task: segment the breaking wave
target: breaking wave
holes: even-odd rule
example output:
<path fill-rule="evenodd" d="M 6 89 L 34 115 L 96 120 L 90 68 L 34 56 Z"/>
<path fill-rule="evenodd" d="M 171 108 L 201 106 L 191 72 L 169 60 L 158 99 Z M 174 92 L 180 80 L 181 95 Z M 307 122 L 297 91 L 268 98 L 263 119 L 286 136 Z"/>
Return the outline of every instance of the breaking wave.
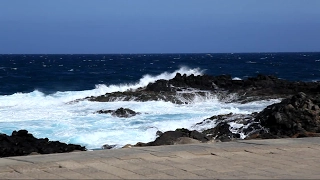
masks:
<path fill-rule="evenodd" d="M 95 89 L 82 91 L 73 91 L 57 92 L 53 94 L 47 95 L 37 90 L 30 93 L 18 93 L 0 96 L 0 133 L 11 134 L 12 130 L 26 129 L 39 138 L 47 137 L 51 140 L 58 140 L 62 142 L 85 145 L 88 149 L 95 149 L 100 147 L 105 144 L 114 144 L 120 146 L 130 143 L 145 142 L 153 141 L 156 137 L 156 131 L 163 131 L 174 130 L 177 128 L 190 128 L 199 122 L 214 115 L 231 113 L 242 114 L 248 114 L 253 112 L 260 111 L 268 105 L 278 102 L 280 100 L 275 100 L 252 102 L 246 104 L 221 102 L 215 95 L 209 94 L 205 97 L 201 96 L 196 96 L 187 104 L 175 104 L 170 102 L 158 101 L 139 102 L 135 101 L 125 101 L 103 102 L 80 101 L 76 103 L 67 103 L 74 100 L 91 96 L 97 96 L 118 91 L 122 92 L 131 89 L 137 89 L 145 86 L 160 79 L 170 80 L 178 73 L 190 75 L 203 75 L 203 70 L 197 68 L 193 69 L 183 67 L 173 72 L 165 72 L 155 76 L 145 75 L 136 83 L 115 85 L 97 85 Z M 118 118 L 114 117 L 109 114 L 99 114 L 94 112 L 104 109 L 109 109 L 114 110 L 121 107 L 129 108 L 142 114 L 129 118 Z M 235 127 L 240 126 L 236 124 L 229 124 Z"/>

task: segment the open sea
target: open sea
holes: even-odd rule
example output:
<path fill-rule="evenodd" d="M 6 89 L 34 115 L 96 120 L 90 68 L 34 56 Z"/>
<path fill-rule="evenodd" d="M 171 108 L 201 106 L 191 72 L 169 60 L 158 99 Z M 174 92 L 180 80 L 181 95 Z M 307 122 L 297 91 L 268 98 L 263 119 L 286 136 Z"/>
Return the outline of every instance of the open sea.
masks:
<path fill-rule="evenodd" d="M 200 130 L 209 127 L 197 127 L 195 124 L 214 115 L 230 113 L 248 114 L 259 111 L 269 105 L 280 101 L 279 99 L 251 102 L 246 104 L 221 102 L 213 95 L 206 97 L 198 97 L 186 104 L 179 105 L 168 102 L 158 101 L 141 102 L 131 101 L 98 102 L 80 101 L 76 103 L 67 103 L 71 101 L 89 96 L 96 96 L 108 93 L 143 87 L 159 79 L 172 79 L 177 72 L 188 75 L 193 74 L 198 75 L 205 74 L 214 75 L 229 74 L 236 79 L 242 79 L 260 74 L 273 75 L 283 79 L 295 81 L 320 81 L 320 53 L 226 53 L 224 54 L 89 54 L 72 54 L 50 55 L 43 54 L 31 55 L 0 55 L 0 133 L 11 134 L 13 130 L 26 129 L 36 137 L 41 138 L 47 137 L 51 140 L 58 140 L 62 142 L 84 145 L 89 149 L 99 149 L 103 144 L 115 145 L 119 147 L 128 144 L 153 141 L 156 137 L 156 131 L 166 131 L 178 128 L 184 128 Z M 115 110 L 120 107 L 129 108 L 142 114 L 129 118 L 120 118 L 114 117 L 109 114 L 97 114 L 96 111 L 104 109 Z M 235 129 L 244 125 L 238 124 L 231 124 Z M 215 126 L 214 121 L 210 126 Z"/>

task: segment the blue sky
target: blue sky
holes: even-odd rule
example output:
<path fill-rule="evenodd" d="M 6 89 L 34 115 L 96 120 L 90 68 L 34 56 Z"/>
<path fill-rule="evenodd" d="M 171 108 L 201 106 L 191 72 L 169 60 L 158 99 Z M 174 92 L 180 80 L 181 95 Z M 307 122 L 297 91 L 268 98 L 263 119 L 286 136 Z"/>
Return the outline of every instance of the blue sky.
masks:
<path fill-rule="evenodd" d="M 0 53 L 35 53 L 39 54 L 66 53 L 194 53 L 255 52 L 283 52 L 306 51 L 320 51 L 320 0 L 314 0 L 0 0 Z"/>

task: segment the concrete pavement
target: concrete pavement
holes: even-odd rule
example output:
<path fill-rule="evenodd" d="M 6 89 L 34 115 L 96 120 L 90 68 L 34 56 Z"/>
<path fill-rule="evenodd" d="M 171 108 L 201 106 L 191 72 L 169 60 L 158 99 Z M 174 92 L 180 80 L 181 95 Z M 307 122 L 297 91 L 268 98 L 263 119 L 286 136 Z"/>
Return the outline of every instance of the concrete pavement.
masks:
<path fill-rule="evenodd" d="M 288 139 L 256 140 L 243 140 L 231 142 L 211 143 L 149 147 L 140 147 L 123 149 L 65 153 L 59 154 L 37 155 L 14 157 L 0 158 L 0 179 L 320 179 L 320 137 L 312 138 Z"/>

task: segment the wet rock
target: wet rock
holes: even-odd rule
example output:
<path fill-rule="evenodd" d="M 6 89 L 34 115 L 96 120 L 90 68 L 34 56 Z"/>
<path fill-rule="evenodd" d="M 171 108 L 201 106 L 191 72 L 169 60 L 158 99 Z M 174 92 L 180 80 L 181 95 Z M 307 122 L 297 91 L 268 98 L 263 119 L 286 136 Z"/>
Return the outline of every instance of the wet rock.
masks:
<path fill-rule="evenodd" d="M 114 110 L 100 110 L 95 113 L 102 114 L 108 114 L 114 112 Z"/>
<path fill-rule="evenodd" d="M 255 121 L 254 117 L 255 117 L 256 113 L 248 114 L 249 115 L 239 114 L 228 113 L 230 114 L 219 115 L 213 116 L 198 123 L 193 126 L 193 128 L 200 129 L 202 133 L 206 135 L 209 139 L 213 139 L 217 141 L 230 141 L 236 139 L 242 139 L 255 133 L 259 133 L 260 131 L 264 131 L 264 129 L 259 123 Z M 211 126 L 213 127 L 211 128 L 207 128 Z M 202 128 L 200 127 L 205 127 L 206 129 Z"/>
<path fill-rule="evenodd" d="M 233 80 L 230 75 L 222 75 L 218 76 L 202 75 L 197 76 L 193 75 L 188 76 L 177 73 L 173 79 L 167 80 L 158 80 L 154 83 L 150 83 L 145 87 L 134 90 L 130 90 L 123 92 L 119 92 L 107 93 L 104 95 L 96 97 L 88 97 L 84 99 L 92 101 L 106 102 L 115 101 L 131 101 L 129 100 L 142 101 L 161 100 L 178 104 L 183 104 L 187 103 L 196 97 L 206 96 L 210 93 L 217 96 L 222 100 L 233 94 L 237 94 L 236 98 L 230 100 L 244 103 L 257 100 L 261 100 L 273 98 L 287 98 L 299 92 L 304 92 L 308 95 L 315 95 L 319 94 L 320 82 L 292 82 L 269 75 L 262 75 L 262 74 L 242 80 Z"/>
<path fill-rule="evenodd" d="M 239 115 L 230 113 L 230 114 L 214 116 L 194 125 L 199 127 L 206 126 L 211 123 L 217 125 L 213 128 L 206 129 L 201 132 L 207 136 L 207 137 L 222 141 L 227 141 L 239 138 L 251 139 L 258 138 L 270 138 L 309 137 L 320 136 L 320 96 L 309 96 L 306 94 L 301 92 L 289 98 L 285 99 L 278 103 L 269 106 L 259 113 L 253 113 L 249 115 Z M 242 124 L 243 125 L 236 128 L 230 126 L 230 123 Z"/>
<path fill-rule="evenodd" d="M 156 134 L 158 136 L 162 135 L 164 133 L 161 131 L 157 131 Z"/>
<path fill-rule="evenodd" d="M 202 132 L 207 135 L 207 137 L 224 142 L 226 141 L 230 141 L 235 138 L 239 138 L 240 137 L 236 134 L 233 134 L 230 130 L 230 125 L 226 122 L 220 122 L 216 127 L 208 129 Z"/>
<path fill-rule="evenodd" d="M 157 137 L 155 141 L 147 143 L 138 143 L 134 146 L 153 146 L 168 145 L 172 145 L 182 143 L 186 143 L 188 140 L 185 138 L 190 138 L 196 140 L 191 142 L 206 142 L 210 140 L 210 139 L 203 134 L 197 131 L 191 131 L 187 129 L 183 128 L 180 129 L 176 129 L 175 131 L 167 131 L 159 135 L 159 137 Z"/>
<path fill-rule="evenodd" d="M 182 88 L 193 88 L 203 90 L 214 90 L 215 88 L 216 87 L 212 84 L 215 82 L 227 84 L 228 80 L 231 80 L 231 76 L 227 75 L 217 76 L 216 77 L 207 75 L 200 75 L 196 76 L 192 74 L 190 76 L 182 75 L 178 72 L 175 77 L 173 79 L 167 80 L 157 80 L 156 82 L 148 84 L 146 88 L 147 91 L 153 91 L 157 92 L 164 91 L 176 91 L 177 87 Z"/>
<path fill-rule="evenodd" d="M 101 110 L 97 111 L 97 113 L 102 114 L 107 114 L 111 113 L 112 117 L 113 116 L 124 118 L 129 118 L 139 114 L 141 113 L 137 112 L 136 112 L 130 109 L 126 108 L 120 108 L 116 110 Z"/>
<path fill-rule="evenodd" d="M 209 138 L 204 134 L 195 130 L 191 131 L 189 131 L 189 137 L 193 139 L 197 140 L 201 142 L 206 142 L 212 139 L 210 138 Z"/>
<path fill-rule="evenodd" d="M 207 135 L 207 137 L 222 141 L 226 141 L 239 138 L 251 139 L 258 138 L 287 138 L 292 137 L 294 138 L 299 137 L 320 136 L 320 96 L 309 96 L 302 92 L 300 92 L 290 98 L 285 99 L 278 103 L 269 106 L 259 113 L 255 113 L 248 115 L 244 115 L 230 114 L 214 116 L 194 125 L 197 126 L 203 126 L 214 121 L 215 127 L 202 131 L 202 133 Z M 243 125 L 236 128 L 231 128 L 230 123 L 242 124 Z"/>
<path fill-rule="evenodd" d="M 112 145 L 106 144 L 102 146 L 102 149 L 114 149 L 112 148 L 116 147 L 116 145 Z"/>
<path fill-rule="evenodd" d="M 169 145 L 173 145 L 178 138 L 183 137 L 188 137 L 188 134 L 181 131 L 167 131 L 163 133 L 163 134 L 156 138 L 156 140 L 152 142 L 147 143 L 146 145 L 151 146 Z"/>
<path fill-rule="evenodd" d="M 243 114 L 235 114 L 229 113 L 229 114 L 213 116 L 194 125 L 193 128 L 200 130 L 200 132 L 195 130 L 191 131 L 183 128 L 165 132 L 159 134 L 155 141 L 147 143 L 139 143 L 135 146 L 148 146 L 169 145 L 186 143 L 216 141 L 230 141 L 235 139 L 276 138 L 280 138 L 291 137 L 295 138 L 300 137 L 311 137 L 320 136 L 320 96 L 309 96 L 306 94 L 301 92 L 289 98 L 283 100 L 279 103 L 275 104 L 269 106 L 259 113 L 254 113 L 245 115 Z M 208 128 L 211 124 L 213 128 Z M 207 128 L 201 130 L 201 127 Z M 267 77 L 259 77 L 263 79 Z"/>
<path fill-rule="evenodd" d="M 132 148 L 134 146 L 130 144 L 127 144 L 122 147 L 123 148 Z"/>
<path fill-rule="evenodd" d="M 202 142 L 200 141 L 192 138 L 186 137 L 181 137 L 177 139 L 174 143 L 174 145 L 181 144 L 197 144 Z"/>
<path fill-rule="evenodd" d="M 268 128 L 268 133 L 278 137 L 301 137 L 314 136 L 318 133 L 320 133 L 320 112 L 319 108 L 320 104 L 318 100 L 319 96 L 315 97 L 311 97 L 304 93 L 301 92 L 297 94 L 276 104 L 270 105 L 257 115 L 256 120 L 260 122 L 262 126 Z"/>
<path fill-rule="evenodd" d="M 132 92 L 133 91 L 120 92 L 108 93 L 104 95 L 96 97 L 90 97 L 84 98 L 90 101 L 107 102 L 120 101 L 118 100 L 125 101 L 138 101 L 142 102 L 149 101 L 157 101 L 161 100 L 167 102 L 171 102 L 177 104 L 184 104 L 189 102 L 187 101 L 191 101 L 197 96 L 201 96 L 205 97 L 206 93 L 200 91 L 196 92 L 194 91 L 191 93 L 186 92 L 181 89 L 177 89 L 177 91 L 173 92 L 159 92 L 140 90 Z"/>
<path fill-rule="evenodd" d="M 134 116 L 138 114 L 141 114 L 139 113 L 138 113 L 130 109 L 126 108 L 120 108 L 111 113 L 113 116 L 122 117 L 128 118 Z"/>
<path fill-rule="evenodd" d="M 32 153 L 33 154 L 39 153 L 40 154 L 60 153 L 67 152 L 71 152 L 77 150 L 85 151 L 87 149 L 84 147 L 79 145 L 69 144 L 64 143 L 57 141 L 51 141 L 50 142 L 48 138 L 39 138 L 41 139 L 36 138 L 26 130 L 21 130 L 17 131 L 13 131 L 11 136 L 9 136 L 5 134 L 0 134 L 0 157 L 17 156 L 28 155 Z"/>

